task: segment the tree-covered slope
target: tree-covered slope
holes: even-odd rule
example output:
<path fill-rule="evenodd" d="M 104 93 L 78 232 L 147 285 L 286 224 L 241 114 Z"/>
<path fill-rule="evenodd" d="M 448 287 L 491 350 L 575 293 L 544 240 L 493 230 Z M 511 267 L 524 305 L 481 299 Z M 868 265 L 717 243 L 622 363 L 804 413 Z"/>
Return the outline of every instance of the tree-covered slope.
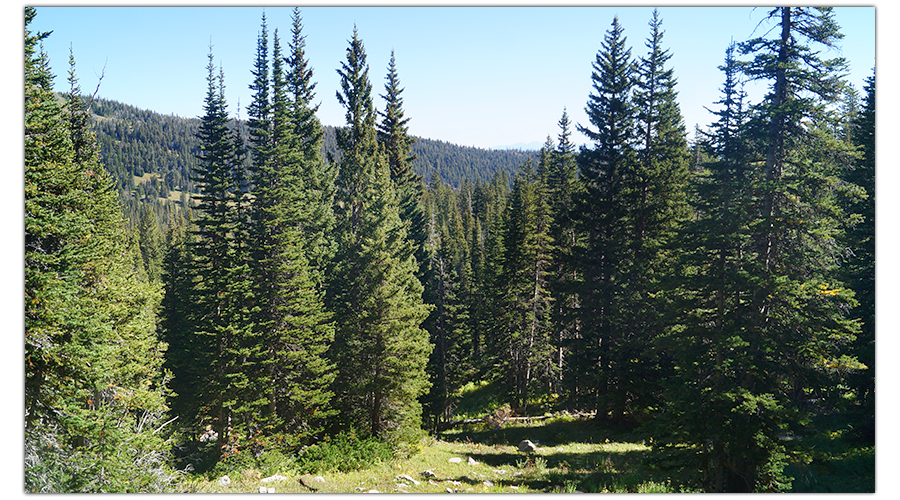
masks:
<path fill-rule="evenodd" d="M 198 119 L 162 114 L 106 99 L 98 98 L 93 101 L 94 120 L 92 126 L 97 136 L 104 164 L 116 181 L 126 207 L 135 206 L 134 200 L 168 200 L 173 203 L 181 203 L 181 192 L 197 192 L 188 172 L 196 166 L 199 144 L 196 138 Z M 439 140 L 416 138 L 411 150 L 417 157 L 413 164 L 414 171 L 427 182 L 436 172 L 444 183 L 457 187 L 466 179 L 474 183 L 480 180 L 486 183 L 498 172 L 514 173 L 527 159 L 535 157 L 536 152 L 512 150 L 493 150 L 460 146 Z M 337 163 L 340 154 L 335 141 L 335 127 L 326 126 L 323 149 L 324 156 Z"/>

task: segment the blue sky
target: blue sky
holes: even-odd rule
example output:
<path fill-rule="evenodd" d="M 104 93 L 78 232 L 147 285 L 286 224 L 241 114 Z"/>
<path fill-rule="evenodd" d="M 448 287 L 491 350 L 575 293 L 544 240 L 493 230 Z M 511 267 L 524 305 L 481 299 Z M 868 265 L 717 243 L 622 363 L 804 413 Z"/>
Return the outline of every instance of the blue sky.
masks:
<path fill-rule="evenodd" d="M 565 107 L 574 123 L 588 124 L 584 109 L 591 87 L 591 65 L 614 16 L 618 16 L 634 58 L 643 55 L 653 7 L 601 6 L 584 7 L 301 7 L 309 59 L 314 71 L 322 123 L 343 125 L 343 111 L 335 98 L 339 69 L 355 24 L 365 45 L 374 89 L 381 94 L 391 50 L 395 53 L 411 134 L 470 146 L 493 147 L 540 142 L 559 133 L 557 123 Z M 289 36 L 291 7 L 52 7 L 39 4 L 33 29 L 54 31 L 45 44 L 60 88 L 64 88 L 70 44 L 74 52 L 83 91 L 93 91 L 104 71 L 99 95 L 146 109 L 188 117 L 202 115 L 208 44 L 224 70 L 229 109 L 234 113 L 250 104 L 251 71 L 263 10 L 271 35 L 277 27 L 284 48 Z M 746 7 L 673 7 L 661 2 L 659 10 L 665 32 L 663 43 L 670 50 L 686 127 L 707 126 L 713 119 L 704 109 L 718 99 L 722 76 L 718 69 L 730 40 L 742 41 L 771 27 L 760 23 L 769 9 Z M 836 17 L 845 35 L 841 52 L 825 53 L 829 57 L 841 55 L 850 60 L 850 80 L 859 90 L 875 65 L 875 7 L 835 7 Z"/>

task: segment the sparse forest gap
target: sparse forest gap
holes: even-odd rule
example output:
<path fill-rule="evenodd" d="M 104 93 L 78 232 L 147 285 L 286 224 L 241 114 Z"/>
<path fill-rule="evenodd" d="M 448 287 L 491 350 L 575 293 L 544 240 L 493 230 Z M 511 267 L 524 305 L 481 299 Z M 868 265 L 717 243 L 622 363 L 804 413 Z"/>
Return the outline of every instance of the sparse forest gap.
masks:
<path fill-rule="evenodd" d="M 447 453 L 444 438 L 502 446 L 525 426 L 567 455 L 566 440 L 590 439 L 591 465 L 575 467 L 560 459 L 551 466 L 568 489 L 607 490 L 619 480 L 614 467 L 630 466 L 648 477 L 649 487 L 629 475 L 627 491 L 771 492 L 816 490 L 809 471 L 850 463 L 864 471 L 855 491 L 874 491 L 875 397 L 875 75 L 859 91 L 842 78 L 846 60 L 822 58 L 822 49 L 839 47 L 842 35 L 829 8 L 772 7 L 766 35 L 722 47 L 720 96 L 708 105 L 717 118 L 688 141 L 663 21 L 656 10 L 635 46 L 613 18 L 590 65 L 587 123 L 573 123 L 564 108 L 540 151 L 489 151 L 410 136 L 403 100 L 403 62 L 392 54 L 387 68 L 370 68 L 361 32 L 349 33 L 337 95 L 316 97 L 316 76 L 308 63 L 301 11 L 294 8 L 290 26 L 271 27 L 263 12 L 251 73 L 253 99 L 239 120 L 225 97 L 227 77 L 209 46 L 203 117 L 168 117 L 81 92 L 73 52 L 68 60 L 68 93 L 52 92 L 53 69 L 40 41 L 51 35 L 29 29 L 37 9 L 25 8 L 25 490 L 31 492 L 169 492 L 202 490 L 197 479 L 277 465 L 298 475 L 351 470 Z M 640 461 L 600 459 L 599 436 L 639 439 Z M 324 127 L 316 115 L 320 98 L 335 98 L 345 110 L 346 124 Z M 750 102 L 743 84 L 763 82 L 769 91 L 760 102 Z M 518 468 L 535 475 L 534 456 Z M 534 477 L 529 491 L 542 491 L 543 479 Z M 548 422 L 517 424 L 528 415 Z M 502 460 L 477 447 L 484 460 Z M 576 147 L 576 132 L 590 141 Z"/>

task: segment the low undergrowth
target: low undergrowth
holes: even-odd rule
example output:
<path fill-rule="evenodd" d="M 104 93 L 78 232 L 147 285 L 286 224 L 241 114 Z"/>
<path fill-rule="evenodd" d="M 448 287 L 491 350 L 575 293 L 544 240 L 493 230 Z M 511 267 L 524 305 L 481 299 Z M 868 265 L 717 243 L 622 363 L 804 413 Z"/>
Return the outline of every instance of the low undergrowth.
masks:
<path fill-rule="evenodd" d="M 274 452 L 257 457 L 232 457 L 208 470 L 184 475 L 178 491 L 224 493 L 270 491 L 281 493 L 349 493 L 366 492 L 397 493 L 659 493 L 696 491 L 681 485 L 694 483 L 671 478 L 672 470 L 659 467 L 668 457 L 653 445 L 653 436 L 641 430 L 617 431 L 606 428 L 589 417 L 562 413 L 534 418 L 503 421 L 499 427 L 481 422 L 458 425 L 421 441 L 413 452 L 399 452 L 385 443 L 350 432 L 343 433 L 309 447 L 296 457 Z M 834 421 L 816 427 L 825 430 L 801 445 L 809 453 L 796 454 L 784 472 L 793 479 L 791 492 L 836 492 L 853 493 L 874 492 L 875 452 L 872 446 L 858 444 L 844 435 L 845 423 Z M 499 412 L 504 407 L 488 385 L 473 385 L 459 404 L 456 414 L 460 420 Z M 534 453 L 519 452 L 518 443 L 528 439 L 538 446 Z"/>

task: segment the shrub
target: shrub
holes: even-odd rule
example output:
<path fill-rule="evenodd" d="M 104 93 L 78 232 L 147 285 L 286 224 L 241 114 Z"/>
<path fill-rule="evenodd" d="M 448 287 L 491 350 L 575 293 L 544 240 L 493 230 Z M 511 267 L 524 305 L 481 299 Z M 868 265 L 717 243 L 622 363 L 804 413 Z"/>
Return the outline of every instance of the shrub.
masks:
<path fill-rule="evenodd" d="M 393 458 L 393 448 L 387 443 L 376 438 L 368 436 L 361 440 L 354 431 L 341 433 L 331 438 L 326 437 L 322 442 L 310 446 L 305 449 L 298 460 L 299 469 L 306 473 L 314 473 L 332 471 L 348 472 L 369 467 L 379 462 L 386 461 Z"/>

